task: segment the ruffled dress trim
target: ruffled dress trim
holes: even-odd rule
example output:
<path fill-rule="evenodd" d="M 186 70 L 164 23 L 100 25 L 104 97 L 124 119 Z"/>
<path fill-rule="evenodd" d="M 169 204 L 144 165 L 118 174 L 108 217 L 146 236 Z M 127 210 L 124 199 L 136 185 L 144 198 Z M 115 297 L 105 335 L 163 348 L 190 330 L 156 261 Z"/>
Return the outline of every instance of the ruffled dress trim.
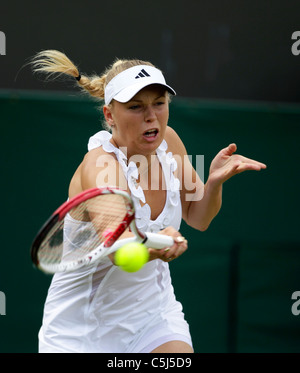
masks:
<path fill-rule="evenodd" d="M 180 221 L 181 219 L 181 213 L 180 196 L 179 191 L 180 187 L 180 183 L 179 179 L 175 177 L 174 173 L 177 168 L 177 163 L 171 152 L 166 153 L 168 146 L 164 139 L 156 151 L 157 156 L 162 168 L 165 180 L 167 192 L 166 202 L 163 210 L 155 220 L 151 220 L 151 208 L 146 202 L 144 192 L 141 186 L 137 186 L 137 180 L 139 175 L 137 165 L 132 161 L 128 162 L 125 147 L 124 149 L 115 147 L 110 141 L 112 137 L 112 134 L 104 130 L 97 133 L 89 139 L 88 148 L 89 151 L 98 147 L 102 146 L 107 153 L 114 153 L 121 166 L 128 183 L 129 190 L 131 191 L 131 196 L 134 202 L 136 211 L 136 222 L 139 229 L 144 232 L 149 231 L 156 232 L 170 225 L 170 223 L 174 221 L 175 216 L 173 215 L 180 212 Z M 142 207 L 141 202 L 144 204 Z"/>

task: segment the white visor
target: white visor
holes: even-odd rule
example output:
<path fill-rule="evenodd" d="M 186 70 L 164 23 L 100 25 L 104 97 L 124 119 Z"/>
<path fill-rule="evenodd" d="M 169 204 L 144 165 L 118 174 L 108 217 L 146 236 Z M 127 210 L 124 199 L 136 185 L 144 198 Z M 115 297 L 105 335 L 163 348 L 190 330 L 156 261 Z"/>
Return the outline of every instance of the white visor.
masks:
<path fill-rule="evenodd" d="M 125 70 L 120 73 L 111 80 L 107 85 L 105 89 L 105 103 L 106 105 L 110 104 L 113 99 L 119 102 L 123 103 L 127 102 L 133 98 L 140 90 L 147 86 L 154 84 L 158 84 L 164 86 L 171 94 L 176 95 L 176 93 L 171 87 L 167 85 L 164 77 L 161 71 L 154 67 L 147 65 L 138 65 Z"/>

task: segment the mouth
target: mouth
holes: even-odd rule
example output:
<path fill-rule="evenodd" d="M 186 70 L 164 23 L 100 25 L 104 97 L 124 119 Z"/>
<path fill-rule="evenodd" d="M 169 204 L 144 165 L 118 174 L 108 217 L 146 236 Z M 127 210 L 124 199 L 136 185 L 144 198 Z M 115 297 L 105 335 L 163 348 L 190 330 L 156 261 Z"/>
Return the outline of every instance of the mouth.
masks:
<path fill-rule="evenodd" d="M 153 129 L 148 130 L 143 133 L 143 138 L 147 140 L 147 141 L 151 141 L 155 140 L 159 132 L 158 129 L 155 128 Z"/>

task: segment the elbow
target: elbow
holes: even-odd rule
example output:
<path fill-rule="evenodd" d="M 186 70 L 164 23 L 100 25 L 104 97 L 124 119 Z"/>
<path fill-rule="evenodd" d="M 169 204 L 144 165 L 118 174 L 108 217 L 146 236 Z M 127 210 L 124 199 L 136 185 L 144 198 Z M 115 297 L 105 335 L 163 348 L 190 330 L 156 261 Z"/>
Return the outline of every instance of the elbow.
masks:
<path fill-rule="evenodd" d="M 202 224 L 204 223 L 193 224 L 189 224 L 188 222 L 188 225 L 195 229 L 199 231 L 204 232 L 209 228 L 210 224 L 211 223 Z"/>
<path fill-rule="evenodd" d="M 202 219 L 199 221 L 194 221 L 190 219 L 189 220 L 185 220 L 188 225 L 193 228 L 199 231 L 204 232 L 209 228 L 211 221 L 201 221 Z"/>
<path fill-rule="evenodd" d="M 210 224 L 206 225 L 202 225 L 198 227 L 198 229 L 199 231 L 204 232 L 208 229 L 209 225 Z"/>

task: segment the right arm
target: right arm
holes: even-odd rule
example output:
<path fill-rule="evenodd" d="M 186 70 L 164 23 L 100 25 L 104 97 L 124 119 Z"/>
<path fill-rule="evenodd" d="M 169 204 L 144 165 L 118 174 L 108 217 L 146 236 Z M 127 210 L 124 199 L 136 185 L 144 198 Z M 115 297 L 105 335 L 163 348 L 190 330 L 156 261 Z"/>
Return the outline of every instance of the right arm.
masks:
<path fill-rule="evenodd" d="M 87 153 L 72 177 L 69 187 L 69 198 L 71 198 L 83 191 L 88 189 L 112 186 L 120 188 L 129 192 L 128 185 L 119 163 L 114 155 L 114 154 L 107 153 L 100 147 Z M 133 235 L 128 229 L 123 233 L 122 238 L 132 237 Z M 114 253 L 109 255 L 110 260 L 114 263 Z"/>
<path fill-rule="evenodd" d="M 93 150 L 86 154 L 82 162 L 76 171 L 70 183 L 69 190 L 69 198 L 73 197 L 84 190 L 97 187 L 103 187 L 114 186 L 126 190 L 130 194 L 131 194 L 125 177 L 122 169 L 114 154 L 106 153 L 101 147 Z M 149 249 L 150 259 L 148 260 L 160 259 L 168 262 L 168 257 L 179 257 L 187 248 L 187 242 L 180 242 L 174 244 L 170 250 L 166 252 L 163 250 Z M 176 240 L 177 237 L 182 235 L 172 227 L 167 227 L 159 233 L 170 235 Z M 133 237 L 133 234 L 128 229 L 122 234 L 121 238 Z M 114 264 L 114 252 L 108 256 Z"/>

